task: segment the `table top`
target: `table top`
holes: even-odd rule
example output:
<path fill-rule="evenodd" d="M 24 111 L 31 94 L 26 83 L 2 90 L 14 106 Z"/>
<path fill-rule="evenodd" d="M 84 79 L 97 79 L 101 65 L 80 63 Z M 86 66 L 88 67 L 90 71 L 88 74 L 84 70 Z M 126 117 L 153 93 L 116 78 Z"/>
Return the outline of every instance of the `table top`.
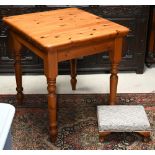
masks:
<path fill-rule="evenodd" d="M 65 8 L 67 9 L 62 9 L 42 12 L 26 14 L 14 16 L 6 17 L 3 18 L 3 21 L 8 25 L 16 32 L 25 37 L 32 42 L 37 44 L 45 48 L 56 48 L 69 45 L 74 44 L 78 42 L 82 42 L 91 40 L 96 39 L 112 38 L 118 36 L 124 36 L 128 33 L 129 29 L 123 26 L 110 21 L 106 19 L 102 18 L 90 13 L 77 8 Z"/>

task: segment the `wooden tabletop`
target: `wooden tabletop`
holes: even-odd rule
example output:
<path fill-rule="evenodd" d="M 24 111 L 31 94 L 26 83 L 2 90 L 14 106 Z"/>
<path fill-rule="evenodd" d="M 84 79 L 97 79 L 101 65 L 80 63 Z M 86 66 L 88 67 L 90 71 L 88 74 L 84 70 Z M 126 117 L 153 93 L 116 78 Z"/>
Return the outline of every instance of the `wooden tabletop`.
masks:
<path fill-rule="evenodd" d="M 27 39 L 33 43 L 35 43 L 41 46 L 41 47 L 50 49 L 72 45 L 76 43 L 96 39 L 113 38 L 117 36 L 124 36 L 128 33 L 129 29 L 125 27 L 110 21 L 87 12 L 77 8 L 69 8 L 65 9 L 62 9 L 42 12 L 36 13 L 26 14 L 14 16 L 6 17 L 3 18 L 3 21 L 8 25 L 17 33 L 24 36 Z"/>

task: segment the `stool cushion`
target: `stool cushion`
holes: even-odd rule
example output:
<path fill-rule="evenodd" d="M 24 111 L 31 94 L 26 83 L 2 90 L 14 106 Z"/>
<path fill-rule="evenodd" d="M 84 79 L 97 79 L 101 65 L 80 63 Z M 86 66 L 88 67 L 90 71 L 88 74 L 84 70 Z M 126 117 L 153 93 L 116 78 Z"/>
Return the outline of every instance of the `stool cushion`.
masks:
<path fill-rule="evenodd" d="M 147 131 L 151 129 L 150 124 L 149 122 L 143 106 L 139 106 L 121 105 L 114 105 L 110 106 L 110 105 L 108 106 L 98 106 L 97 109 L 98 124 L 99 128 L 99 132 L 106 131 L 117 132 L 121 132 L 128 131 L 126 132 L 139 131 Z"/>

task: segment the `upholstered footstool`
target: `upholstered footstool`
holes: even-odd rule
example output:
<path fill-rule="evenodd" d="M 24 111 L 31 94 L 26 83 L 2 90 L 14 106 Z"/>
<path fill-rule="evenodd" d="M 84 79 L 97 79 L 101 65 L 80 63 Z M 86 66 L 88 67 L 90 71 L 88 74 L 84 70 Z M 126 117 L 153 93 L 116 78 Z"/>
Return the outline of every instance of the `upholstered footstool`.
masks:
<path fill-rule="evenodd" d="M 100 142 L 103 142 L 105 137 L 106 136 L 108 135 L 112 132 L 137 132 L 142 135 L 146 137 L 149 137 L 150 135 L 151 129 L 149 121 L 146 114 L 143 106 L 138 106 L 118 105 L 114 105 L 110 106 L 110 105 L 108 106 L 98 106 L 97 109 L 98 124 L 99 130 L 99 138 Z"/>

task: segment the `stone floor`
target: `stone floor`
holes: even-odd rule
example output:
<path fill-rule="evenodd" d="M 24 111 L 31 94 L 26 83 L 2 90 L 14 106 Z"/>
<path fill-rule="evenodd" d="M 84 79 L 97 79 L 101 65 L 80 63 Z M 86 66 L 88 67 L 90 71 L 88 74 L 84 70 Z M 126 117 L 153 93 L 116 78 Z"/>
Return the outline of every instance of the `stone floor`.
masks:
<path fill-rule="evenodd" d="M 60 94 L 78 94 L 105 93 L 109 93 L 109 80 L 110 74 L 91 74 L 87 75 L 78 75 L 77 78 L 78 82 L 77 83 L 77 88 L 76 92 L 71 90 L 70 81 L 70 76 L 68 75 L 62 75 L 58 76 L 57 81 L 57 93 Z M 122 72 L 118 74 L 119 78 L 118 89 L 118 93 L 150 93 L 155 92 L 155 68 L 154 66 L 151 68 L 145 68 L 145 70 L 143 74 L 137 74 L 134 72 Z M 27 75 L 23 76 L 23 81 L 24 93 L 27 94 L 46 94 L 47 92 L 46 88 L 47 88 L 46 80 L 45 76 L 41 75 L 32 75 L 30 76 Z M 0 94 L 14 94 L 16 93 L 15 88 L 16 86 L 15 82 L 15 78 L 13 75 L 9 76 L 4 75 L 0 75 Z"/>

